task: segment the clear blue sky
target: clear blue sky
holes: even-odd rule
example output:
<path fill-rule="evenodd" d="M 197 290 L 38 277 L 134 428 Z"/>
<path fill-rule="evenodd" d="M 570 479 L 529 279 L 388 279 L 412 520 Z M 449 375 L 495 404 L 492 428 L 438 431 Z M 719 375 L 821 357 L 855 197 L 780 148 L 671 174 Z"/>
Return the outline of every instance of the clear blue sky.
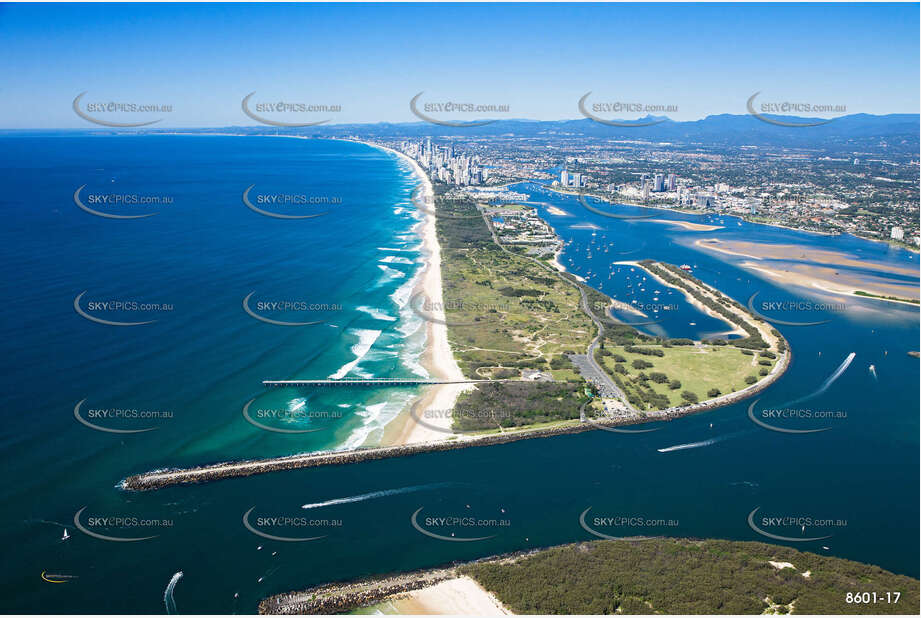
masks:
<path fill-rule="evenodd" d="M 602 101 L 635 101 L 679 106 L 674 119 L 691 120 L 717 113 L 745 113 L 745 100 L 757 90 L 768 100 L 789 100 L 846 105 L 848 113 L 919 112 L 919 4 L 558 5 L 552 4 L 251 5 L 247 4 L 168 5 L 28 5 L 0 4 L 0 128 L 93 128 L 70 109 L 75 95 L 87 90 L 89 100 L 173 104 L 174 110 L 160 126 L 256 125 L 240 111 L 241 97 L 255 90 L 259 99 L 342 105 L 335 122 L 414 121 L 408 105 L 410 98 L 423 89 L 431 100 L 508 104 L 515 118 L 558 119 L 581 117 L 575 104 L 590 89 Z"/>

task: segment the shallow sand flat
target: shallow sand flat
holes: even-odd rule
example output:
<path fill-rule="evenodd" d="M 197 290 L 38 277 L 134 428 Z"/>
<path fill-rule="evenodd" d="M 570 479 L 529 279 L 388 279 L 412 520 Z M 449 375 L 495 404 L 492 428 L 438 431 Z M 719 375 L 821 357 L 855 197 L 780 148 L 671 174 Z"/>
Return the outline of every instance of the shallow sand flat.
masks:
<path fill-rule="evenodd" d="M 572 216 L 571 214 L 557 207 L 553 206 L 548 206 L 547 209 L 549 213 L 558 216 Z"/>
<path fill-rule="evenodd" d="M 746 241 L 727 241 L 713 238 L 696 240 L 694 246 L 726 254 L 759 259 L 792 260 L 835 266 L 849 267 L 919 277 L 919 267 L 905 267 L 859 259 L 854 254 L 830 250 L 805 248 L 798 245 L 758 243 Z"/>
<path fill-rule="evenodd" d="M 459 578 L 447 580 L 432 586 L 411 592 L 391 600 L 392 607 L 401 614 L 412 615 L 457 615 L 480 616 L 506 615 L 511 613 L 503 607 L 495 597 L 470 578 L 465 576 Z"/>
<path fill-rule="evenodd" d="M 861 291 L 879 295 L 911 299 L 919 299 L 919 287 L 913 284 L 896 282 L 880 277 L 850 272 L 842 272 L 832 268 L 799 263 L 786 263 L 768 266 L 761 262 L 742 262 L 741 267 L 762 273 L 781 283 L 819 290 L 833 294 L 853 296 L 855 291 Z"/>
<path fill-rule="evenodd" d="M 681 227 L 681 228 L 692 231 L 714 231 L 720 229 L 724 229 L 725 226 L 704 224 L 696 223 L 680 220 L 645 219 L 641 221 L 646 222 L 665 224 Z"/>

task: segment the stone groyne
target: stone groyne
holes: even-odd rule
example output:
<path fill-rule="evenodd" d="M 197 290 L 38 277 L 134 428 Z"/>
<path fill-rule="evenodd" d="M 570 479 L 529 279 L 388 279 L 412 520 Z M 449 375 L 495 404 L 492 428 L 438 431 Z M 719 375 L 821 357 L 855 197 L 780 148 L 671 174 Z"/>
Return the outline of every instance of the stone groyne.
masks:
<path fill-rule="evenodd" d="M 323 584 L 309 589 L 278 594 L 263 599 L 258 606 L 258 614 L 281 615 L 306 614 L 323 615 L 347 613 L 357 608 L 377 604 L 395 595 L 433 586 L 443 581 L 462 577 L 460 569 L 465 566 L 483 563 L 508 563 L 537 554 L 550 548 L 545 547 L 485 557 L 466 562 L 456 562 L 438 567 L 344 582 Z"/>
<path fill-rule="evenodd" d="M 453 567 L 412 572 L 378 578 L 339 584 L 328 584 L 305 590 L 274 595 L 261 601 L 258 607 L 258 614 L 279 615 L 329 615 L 346 613 L 358 607 L 364 607 L 378 603 L 389 597 L 434 585 L 442 581 L 455 578 L 457 574 Z"/>
<path fill-rule="evenodd" d="M 663 419 L 609 418 L 576 425 L 564 425 L 533 430 L 511 431 L 504 433 L 386 447 L 373 447 L 339 451 L 310 453 L 267 459 L 220 463 L 189 468 L 163 469 L 130 476 L 118 484 L 121 489 L 139 491 L 158 489 L 174 485 L 202 483 L 227 478 L 247 476 L 285 470 L 357 463 L 365 461 L 384 459 L 467 448 L 497 445 L 528 439 L 586 432 L 605 426 L 633 425 L 642 422 L 658 421 Z"/>
<path fill-rule="evenodd" d="M 530 439 L 556 436 L 643 423 L 671 420 L 732 404 L 753 396 L 777 380 L 787 369 L 792 355 L 789 346 L 767 377 L 741 390 L 698 403 L 645 413 L 646 417 L 638 418 L 634 416 L 593 419 L 589 422 L 530 430 L 514 431 L 503 433 L 386 447 L 376 447 L 339 451 L 310 453 L 267 459 L 220 463 L 189 468 L 159 470 L 131 476 L 121 482 L 120 487 L 127 490 L 138 491 L 152 490 L 175 485 L 192 484 L 279 471 L 334 465 L 341 465 L 474 447 L 490 446 Z"/>

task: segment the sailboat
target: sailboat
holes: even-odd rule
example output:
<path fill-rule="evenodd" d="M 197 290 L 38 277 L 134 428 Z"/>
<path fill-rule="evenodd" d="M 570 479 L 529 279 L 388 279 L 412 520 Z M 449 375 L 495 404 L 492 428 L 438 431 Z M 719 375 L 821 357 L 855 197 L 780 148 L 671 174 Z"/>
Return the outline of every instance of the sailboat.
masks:
<path fill-rule="evenodd" d="M 65 527 L 61 540 L 64 541 L 68 540 L 70 537 L 70 536 L 66 528 Z"/>

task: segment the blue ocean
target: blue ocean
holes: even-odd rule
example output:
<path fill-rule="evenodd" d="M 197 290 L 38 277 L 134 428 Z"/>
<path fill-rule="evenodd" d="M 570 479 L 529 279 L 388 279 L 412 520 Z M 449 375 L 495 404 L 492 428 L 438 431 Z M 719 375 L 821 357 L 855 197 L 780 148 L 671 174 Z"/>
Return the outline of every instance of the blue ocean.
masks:
<path fill-rule="evenodd" d="M 2 138 L 3 212 L 2 335 L 3 487 L 3 592 L 8 612 L 87 613 L 252 613 L 267 595 L 322 583 L 594 538 L 580 523 L 580 513 L 646 518 L 674 523 L 637 533 L 766 541 L 746 521 L 752 512 L 822 521 L 821 540 L 786 541 L 799 549 L 868 562 L 899 573 L 918 576 L 918 358 L 918 308 L 848 297 L 848 311 L 784 313 L 787 320 L 824 321 L 809 327 L 777 326 L 793 348 L 792 367 L 760 397 L 773 406 L 807 397 L 810 408 L 847 411 L 822 433 L 792 435 L 765 430 L 749 420 L 749 401 L 656 426 L 645 434 L 596 432 L 343 466 L 292 471 L 142 493 L 124 492 L 116 484 L 128 474 L 159 468 L 353 446 L 379 439 L 382 428 L 417 393 L 410 389 L 265 389 L 263 379 L 426 375 L 419 363 L 426 332 L 406 306 L 423 261 L 411 195 L 418 182 L 394 155 L 358 143 L 273 137 L 60 135 Z M 826 237 L 714 217 L 708 219 L 656 210 L 656 219 L 717 224 L 723 229 L 706 234 L 656 222 L 605 218 L 534 182 L 511 187 L 525 193 L 568 245 L 558 259 L 566 268 L 620 301 L 676 305 L 645 330 L 677 337 L 714 336 L 727 326 L 690 307 L 680 294 L 651 284 L 617 261 L 651 259 L 692 266 L 695 275 L 743 304 L 755 293 L 775 301 L 811 301 L 813 295 L 754 276 L 737 261 L 696 248 L 694 240 L 712 236 L 843 251 L 915 273 L 892 276 L 917 283 L 918 254 L 851 237 Z M 418 532 L 413 517 L 416 513 L 503 519 L 509 523 L 472 542 L 447 542 Z M 277 535 L 309 541 L 271 540 L 247 528 L 268 516 L 286 518 Z M 85 525 L 145 540 L 109 542 L 74 528 L 78 511 Z M 620 206 L 620 213 L 643 215 L 644 209 Z M 93 430 L 79 419 L 103 427 L 132 433 Z"/>

